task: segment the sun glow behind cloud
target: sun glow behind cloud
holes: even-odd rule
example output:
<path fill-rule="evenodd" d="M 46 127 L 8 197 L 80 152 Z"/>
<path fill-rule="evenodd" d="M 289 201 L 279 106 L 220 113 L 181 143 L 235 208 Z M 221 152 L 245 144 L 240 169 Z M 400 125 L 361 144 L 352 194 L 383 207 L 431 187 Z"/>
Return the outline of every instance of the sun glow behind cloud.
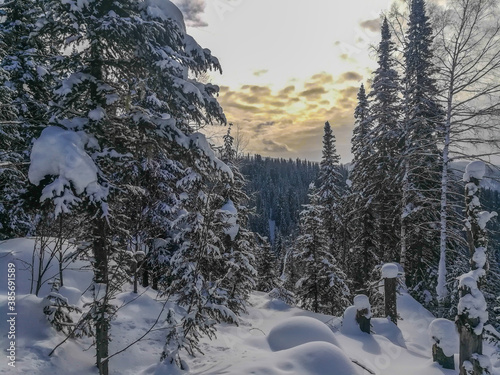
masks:
<path fill-rule="evenodd" d="M 350 159 L 350 142 L 357 91 L 361 82 L 366 82 L 375 66 L 369 46 L 378 42 L 379 38 L 377 27 L 379 15 L 390 6 L 390 0 L 353 0 L 342 2 L 331 0 L 313 0 L 307 1 L 285 0 L 206 0 L 204 13 L 192 15 L 195 26 L 207 23 L 208 27 L 191 27 L 189 31 L 201 45 L 210 49 L 220 59 L 224 72 L 222 76 L 213 75 L 212 82 L 221 85 L 220 101 L 229 121 L 240 125 L 240 130 L 251 140 L 246 151 L 281 157 L 305 157 L 318 161 L 321 154 L 321 143 L 324 121 L 330 121 L 337 137 L 337 147 L 345 162 Z M 196 0 L 196 6 L 199 11 L 202 0 Z"/>

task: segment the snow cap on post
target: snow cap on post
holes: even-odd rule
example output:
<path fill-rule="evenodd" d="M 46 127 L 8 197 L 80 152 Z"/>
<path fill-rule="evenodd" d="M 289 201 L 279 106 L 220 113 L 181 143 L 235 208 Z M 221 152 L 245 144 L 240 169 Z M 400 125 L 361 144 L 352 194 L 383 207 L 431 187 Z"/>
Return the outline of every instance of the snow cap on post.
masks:
<path fill-rule="evenodd" d="M 369 298 L 365 295 L 361 294 L 355 296 L 353 302 L 354 306 L 358 309 L 356 310 L 368 309 L 368 311 L 370 310 L 371 306 L 370 307 Z"/>
<path fill-rule="evenodd" d="M 392 263 L 388 263 L 383 265 L 381 270 L 382 276 L 383 279 L 390 278 L 388 279 L 396 278 L 398 275 L 398 267 L 396 264 Z"/>
<path fill-rule="evenodd" d="M 463 176 L 463 181 L 465 182 L 469 182 L 471 178 L 474 178 L 478 180 L 482 180 L 485 174 L 486 170 L 486 168 L 484 162 L 480 161 L 473 161 L 467 165 Z"/>
<path fill-rule="evenodd" d="M 458 335 L 456 331 L 456 326 L 454 322 L 447 319 L 439 318 L 433 320 L 429 326 L 428 331 L 429 336 L 433 343 L 442 349 L 445 356 L 450 357 L 457 353 L 458 353 Z"/>

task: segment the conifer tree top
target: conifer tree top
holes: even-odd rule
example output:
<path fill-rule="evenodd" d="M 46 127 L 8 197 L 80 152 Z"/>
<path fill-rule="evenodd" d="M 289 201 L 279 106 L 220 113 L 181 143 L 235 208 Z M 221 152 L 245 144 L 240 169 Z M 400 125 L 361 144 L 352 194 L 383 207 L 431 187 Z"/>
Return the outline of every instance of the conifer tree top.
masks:
<path fill-rule="evenodd" d="M 325 124 L 324 128 L 323 147 L 323 151 L 321 165 L 320 163 L 322 169 L 326 166 L 332 166 L 339 163 L 339 157 L 337 154 L 335 144 L 335 136 L 332 131 L 331 127 L 328 121 Z"/>

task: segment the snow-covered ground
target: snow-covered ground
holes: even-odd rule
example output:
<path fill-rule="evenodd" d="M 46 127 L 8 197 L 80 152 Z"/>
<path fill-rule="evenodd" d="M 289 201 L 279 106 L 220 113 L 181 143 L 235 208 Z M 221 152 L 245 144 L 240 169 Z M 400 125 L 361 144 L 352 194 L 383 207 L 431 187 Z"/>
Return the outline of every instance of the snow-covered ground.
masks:
<path fill-rule="evenodd" d="M 217 340 L 203 340 L 202 349 L 206 355 L 186 359 L 189 370 L 185 372 L 178 371 L 171 366 L 159 363 L 164 337 L 160 324 L 144 339 L 110 360 L 111 374 L 124 375 L 202 374 L 207 375 L 227 374 L 236 375 L 248 374 L 267 375 L 354 375 L 377 374 L 412 375 L 457 374 L 457 371 L 444 370 L 432 362 L 428 328 L 434 317 L 406 293 L 398 296 L 398 311 L 401 317 L 397 327 L 386 319 L 376 318 L 372 320 L 374 335 L 358 332 L 351 318 L 346 316 L 343 327 L 339 318 L 313 313 L 289 306 L 262 293 L 256 292 L 251 295 L 249 311 L 241 317 L 239 326 L 219 325 Z M 47 283 L 43 286 L 38 297 L 29 294 L 31 274 L 25 262 L 30 263 L 34 240 L 18 239 L 0 243 L 0 267 L 3 279 L 0 285 L 0 310 L 4 315 L 0 321 L 3 354 L 7 352 L 9 341 L 7 337 L 10 326 L 7 320 L 7 264 L 14 262 L 16 266 L 16 357 L 15 368 L 9 367 L 6 355 L 0 361 L 0 373 L 52 375 L 98 374 L 94 364 L 94 350 L 89 339 L 69 340 L 48 357 L 53 348 L 63 340 L 64 336 L 55 332 L 48 323 L 43 313 L 44 299 L 51 289 Z M 156 300 L 156 292 L 142 289 L 137 296 L 129 291 L 119 295 L 115 302 L 121 307 L 112 326 L 111 354 L 119 351 L 144 334 L 153 324 L 162 310 L 162 303 Z M 68 298 L 68 302 L 81 307 L 91 297 L 86 290 L 91 280 L 91 272 L 79 269 L 86 264 L 78 260 L 65 271 L 65 286 L 58 292 Z M 494 374 L 500 374 L 500 363 L 493 358 Z M 46 276 L 51 276 L 57 271 L 54 263 Z M 486 354 L 491 355 L 492 348 L 486 345 Z M 448 347 L 453 349 L 453 341 Z"/>

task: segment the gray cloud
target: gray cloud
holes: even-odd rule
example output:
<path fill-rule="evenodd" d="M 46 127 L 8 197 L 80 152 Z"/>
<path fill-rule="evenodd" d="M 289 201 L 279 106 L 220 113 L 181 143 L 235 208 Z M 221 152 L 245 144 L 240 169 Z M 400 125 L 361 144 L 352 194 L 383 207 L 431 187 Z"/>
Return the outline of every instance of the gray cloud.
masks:
<path fill-rule="evenodd" d="M 301 92 L 300 95 L 308 100 L 315 100 L 319 99 L 322 95 L 327 93 L 327 91 L 322 87 L 315 87 Z"/>
<path fill-rule="evenodd" d="M 381 26 L 380 19 L 381 18 L 376 18 L 374 19 L 366 20 L 359 23 L 359 25 L 363 28 L 373 32 L 377 32 L 379 31 Z"/>
<path fill-rule="evenodd" d="M 339 83 L 343 83 L 347 81 L 361 81 L 363 78 L 364 77 L 360 74 L 356 72 L 352 71 L 347 71 L 349 72 L 344 72 L 340 77 L 337 82 Z"/>
<path fill-rule="evenodd" d="M 209 25 L 203 20 L 202 16 L 205 10 L 206 4 L 205 0 L 174 0 L 175 5 L 182 11 L 186 24 L 193 27 L 205 27 Z"/>
<path fill-rule="evenodd" d="M 260 123 L 256 125 L 255 130 L 256 132 L 260 132 L 264 129 L 272 126 L 276 123 L 273 121 L 269 121 L 261 123 Z"/>
<path fill-rule="evenodd" d="M 279 143 L 273 140 L 269 139 L 264 139 L 263 138 L 262 143 L 264 146 L 263 151 L 270 152 L 289 152 L 291 151 L 289 147 L 285 144 Z"/>

